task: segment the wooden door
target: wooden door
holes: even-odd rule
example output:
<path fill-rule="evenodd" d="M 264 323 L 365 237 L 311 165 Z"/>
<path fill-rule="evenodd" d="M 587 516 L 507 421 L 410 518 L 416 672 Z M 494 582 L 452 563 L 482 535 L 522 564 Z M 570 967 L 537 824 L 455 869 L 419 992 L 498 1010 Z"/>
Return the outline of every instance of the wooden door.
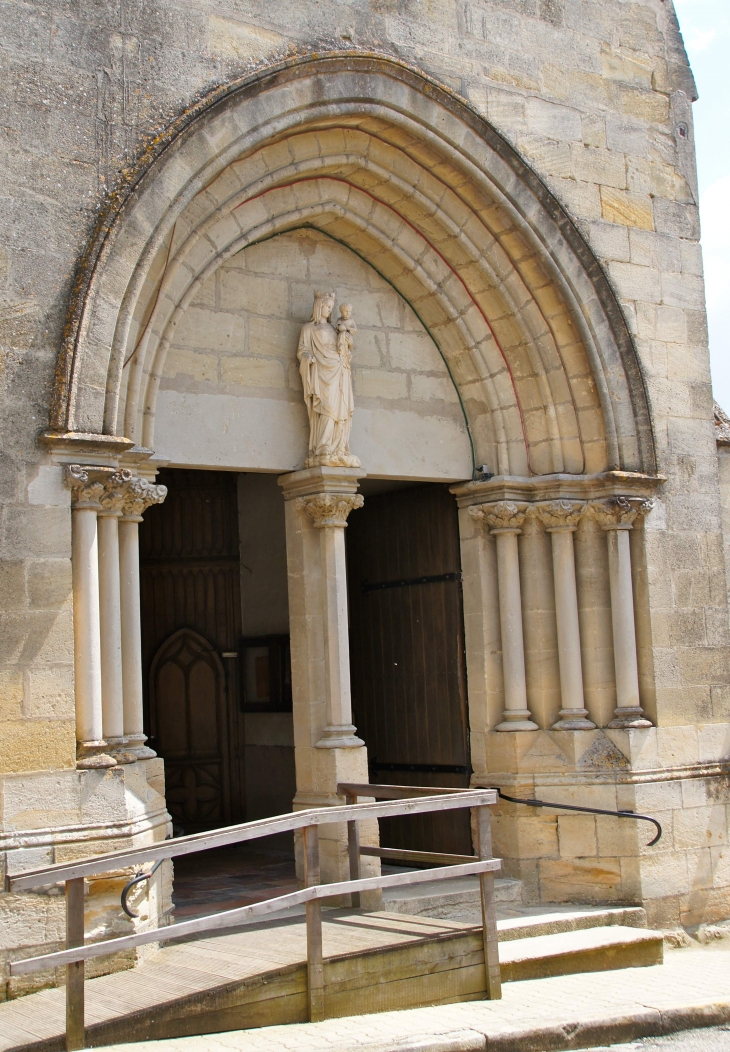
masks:
<path fill-rule="evenodd" d="M 158 481 L 169 488 L 165 503 L 149 508 L 140 529 L 143 659 L 147 689 L 148 721 L 151 744 L 165 760 L 168 806 L 175 821 L 188 831 L 244 820 L 242 718 L 239 714 L 236 655 L 241 630 L 240 569 L 236 474 L 223 472 L 169 470 L 160 472 Z"/>
<path fill-rule="evenodd" d="M 425 485 L 367 498 L 364 507 L 350 516 L 346 529 L 353 711 L 358 733 L 366 742 L 373 780 L 381 783 L 467 787 L 470 776 L 460 556 L 456 502 L 445 485 Z M 452 812 L 445 816 L 393 819 L 380 824 L 384 846 L 472 853 L 468 812 Z"/>
<path fill-rule="evenodd" d="M 170 813 L 187 829 L 222 825 L 230 811 L 230 784 L 226 726 L 226 679 L 222 661 L 212 645 L 196 632 L 183 627 L 164 642 L 153 659 L 150 674 L 151 730 L 156 747 L 165 760 L 166 798 Z"/>

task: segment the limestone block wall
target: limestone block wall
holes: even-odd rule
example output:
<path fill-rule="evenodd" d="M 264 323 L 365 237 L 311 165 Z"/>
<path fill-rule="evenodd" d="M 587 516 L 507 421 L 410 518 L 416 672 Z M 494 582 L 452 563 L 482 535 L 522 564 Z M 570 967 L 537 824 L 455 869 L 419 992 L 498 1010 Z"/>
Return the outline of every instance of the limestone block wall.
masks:
<path fill-rule="evenodd" d="M 3 885 L 6 875 L 133 846 L 144 846 L 172 834 L 164 797 L 164 764 L 158 758 L 101 770 L 53 769 L 7 775 L 3 781 L 0 844 Z M 65 947 L 65 904 L 62 884 L 35 892 L 13 893 L 0 891 L 0 1001 L 62 980 L 63 968 L 57 974 L 41 971 L 28 976 L 10 977 L 8 965 L 11 960 L 59 950 Z M 172 866 L 168 861 L 159 870 L 148 886 L 138 885 L 128 902 L 140 918 L 133 922 L 120 909 L 120 891 L 137 870 L 112 871 L 86 881 L 85 938 L 91 942 L 166 924 L 171 916 Z M 139 956 L 139 950 L 94 960 L 87 974 L 102 974 L 132 965 Z"/>
<path fill-rule="evenodd" d="M 177 465 L 235 467 L 284 472 L 301 466 L 307 448 L 308 426 L 296 353 L 301 325 L 311 317 L 313 290 L 335 290 L 338 304 L 352 303 L 357 327 L 353 363 L 353 385 L 357 407 L 350 446 L 372 475 L 452 480 L 471 477 L 472 463 L 468 436 L 457 392 L 439 351 L 408 304 L 375 270 L 343 245 L 314 229 L 280 235 L 236 254 L 208 278 L 178 324 L 165 363 L 156 415 L 155 442 L 158 455 Z"/>
<path fill-rule="evenodd" d="M 215 10 L 188 0 L 158 0 L 149 4 L 63 7 L 37 0 L 5 5 L 0 33 L 4 70 L 0 83 L 3 135 L 0 257 L 0 775 L 5 797 L 17 780 L 50 771 L 75 781 L 70 606 L 70 512 L 60 476 L 37 437 L 47 424 L 54 369 L 77 267 L 103 199 L 149 142 L 207 91 L 288 55 L 322 49 L 376 51 L 404 59 L 460 95 L 510 141 L 557 197 L 609 275 L 637 348 L 651 407 L 659 470 L 668 478 L 645 532 L 643 563 L 636 577 L 649 611 L 639 630 L 645 709 L 653 713 L 658 729 L 686 743 L 706 733 L 713 736 L 714 793 L 721 794 L 730 748 L 724 735 L 729 713 L 727 589 L 703 295 L 690 102 L 696 95 L 670 0 L 509 0 L 334 2 L 220 3 Z M 714 859 L 713 881 L 723 882 L 724 850 L 699 820 L 689 824 L 656 880 L 677 879 L 666 896 L 689 896 L 689 856 Z M 215 379 L 205 373 L 208 348 L 192 343 L 176 350 L 189 364 L 164 380 L 169 401 L 194 393 L 236 397 L 237 382 L 217 371 L 230 356 L 215 353 Z M 412 415 L 416 374 L 374 357 L 357 378 L 363 406 L 403 408 L 385 394 L 400 383 Z M 248 344 L 250 377 L 282 376 L 282 386 L 267 388 L 268 405 L 297 398 L 281 359 Z M 699 780 L 682 780 L 686 766 L 704 762 L 690 745 L 658 754 L 656 770 L 673 771 L 682 792 Z M 55 933 L 46 898 L 41 900 L 25 942 L 36 946 Z M 351 281 L 349 266 L 339 287 L 357 304 L 357 291 L 380 295 L 370 276 Z M 528 646 L 531 661 L 552 647 L 546 618 Z M 555 702 L 548 680 L 535 701 L 547 708 Z M 455 421 L 456 406 L 444 398 L 439 418 Z M 381 355 L 375 332 L 389 324 L 373 325 L 371 352 Z M 366 370 L 386 376 L 368 389 Z M 546 584 L 534 581 L 537 610 Z M 596 698 L 608 689 L 600 678 L 592 685 Z M 592 561 L 577 568 L 589 580 Z M 256 276 L 279 280 L 263 266 Z M 584 857 L 566 845 L 564 858 Z M 656 791 L 670 794 L 670 777 Z M 6 817 L 2 836 L 14 831 Z"/>

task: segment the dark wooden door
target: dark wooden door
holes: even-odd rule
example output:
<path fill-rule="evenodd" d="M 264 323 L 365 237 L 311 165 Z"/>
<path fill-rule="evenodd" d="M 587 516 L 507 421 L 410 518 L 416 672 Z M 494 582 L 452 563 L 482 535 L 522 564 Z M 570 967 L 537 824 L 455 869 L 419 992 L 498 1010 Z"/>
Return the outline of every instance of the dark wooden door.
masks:
<path fill-rule="evenodd" d="M 466 787 L 470 783 L 463 622 L 457 507 L 446 486 L 429 484 L 366 498 L 364 507 L 350 516 L 346 533 L 347 547 L 351 669 L 354 721 L 368 748 L 372 780 L 382 783 Z M 381 822 L 381 836 L 384 846 L 472 853 L 468 812 L 452 812 L 447 816 L 408 817 Z"/>
<path fill-rule="evenodd" d="M 236 474 L 221 472 L 169 470 L 160 472 L 158 481 L 169 488 L 165 503 L 149 508 L 140 529 L 143 658 L 147 688 L 148 722 L 151 744 L 165 760 L 168 805 L 173 818 L 188 831 L 244 820 L 242 749 L 235 655 L 241 631 L 240 568 Z"/>

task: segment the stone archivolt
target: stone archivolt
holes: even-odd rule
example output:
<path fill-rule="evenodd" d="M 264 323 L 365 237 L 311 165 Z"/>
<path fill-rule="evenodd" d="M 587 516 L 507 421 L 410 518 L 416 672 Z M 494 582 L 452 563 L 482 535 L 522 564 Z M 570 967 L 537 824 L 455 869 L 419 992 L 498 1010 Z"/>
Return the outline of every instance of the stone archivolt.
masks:
<path fill-rule="evenodd" d="M 350 512 L 363 506 L 364 498 L 359 494 L 346 495 L 327 493 L 319 493 L 297 498 L 296 507 L 310 517 L 315 528 L 336 527 L 346 527 Z"/>
<path fill-rule="evenodd" d="M 633 345 L 607 285 L 574 227 L 555 220 L 561 208 L 546 190 L 524 179 L 522 163 L 484 121 L 416 72 L 379 56 L 359 56 L 324 56 L 293 63 L 290 71 L 257 74 L 255 89 L 244 83 L 231 92 L 223 110 L 203 111 L 181 136 L 171 169 L 161 154 L 157 180 L 149 173 L 116 218 L 105 240 L 105 263 L 86 274 L 64 355 L 75 357 L 58 368 L 70 381 L 59 388 L 52 426 L 64 430 L 125 436 L 152 448 L 159 377 L 180 313 L 221 263 L 250 244 L 299 227 L 315 228 L 351 247 L 413 304 L 449 367 L 463 403 L 477 463 L 488 463 L 497 474 L 526 477 L 554 472 L 588 474 L 614 468 L 654 471 L 653 438 Z M 368 78 L 368 107 L 358 102 L 363 75 Z M 145 215 L 144 240 L 138 234 L 138 215 Z M 134 319 L 149 317 L 141 335 Z M 257 94 L 253 109 L 246 104 L 252 89 Z M 328 92 L 320 92 L 325 72 Z"/>

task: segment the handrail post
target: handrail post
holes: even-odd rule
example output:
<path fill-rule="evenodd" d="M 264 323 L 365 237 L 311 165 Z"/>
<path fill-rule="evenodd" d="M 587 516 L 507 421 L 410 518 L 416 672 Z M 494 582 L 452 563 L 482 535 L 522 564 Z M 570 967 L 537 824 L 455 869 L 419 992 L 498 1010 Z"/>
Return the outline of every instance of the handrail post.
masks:
<path fill-rule="evenodd" d="M 494 891 L 494 873 L 486 872 L 480 875 L 480 884 L 487 999 L 501 999 L 501 977 L 499 960 Z M 490 812 L 488 805 L 474 808 L 477 839 L 477 853 L 480 859 L 491 859 L 493 855 Z"/>
<path fill-rule="evenodd" d="M 85 1048 L 85 962 L 82 960 L 66 965 L 66 1051 L 71 1052 Z M 84 945 L 84 877 L 67 880 L 65 884 L 66 912 L 66 949 Z"/>
<path fill-rule="evenodd" d="M 309 1019 L 312 1023 L 325 1019 L 324 1006 L 324 983 L 321 904 L 318 899 L 306 903 L 307 973 Z M 311 887 L 320 884 L 320 861 L 318 827 L 314 825 L 303 828 L 304 854 L 304 867 L 305 887 Z"/>
<path fill-rule="evenodd" d="M 357 820 L 347 822 L 349 868 L 350 880 L 359 880 L 361 875 L 360 860 L 360 846 L 359 829 Z M 352 892 L 351 897 L 351 908 L 359 909 L 361 905 L 360 892 Z M 353 805 L 357 803 L 357 796 L 346 794 L 346 805 Z"/>

